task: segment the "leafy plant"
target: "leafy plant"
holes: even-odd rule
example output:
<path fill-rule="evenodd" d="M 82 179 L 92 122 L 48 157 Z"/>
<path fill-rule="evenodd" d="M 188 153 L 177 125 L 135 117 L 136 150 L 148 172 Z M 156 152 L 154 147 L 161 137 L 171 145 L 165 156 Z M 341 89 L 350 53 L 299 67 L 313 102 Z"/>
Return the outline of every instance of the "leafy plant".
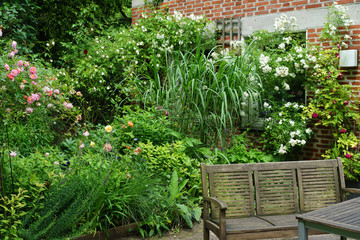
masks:
<path fill-rule="evenodd" d="M 180 215 L 184 221 L 185 220 L 186 224 L 191 228 L 193 227 L 192 218 L 199 222 L 201 215 L 201 207 L 194 205 L 194 199 L 189 199 L 185 192 L 183 191 L 189 179 L 183 179 L 182 182 L 179 178 L 176 170 L 174 170 L 171 177 L 170 184 L 168 190 L 169 194 L 168 199 L 170 216 L 172 216 L 171 219 L 173 219 L 173 225 L 181 225 L 181 220 Z"/>
<path fill-rule="evenodd" d="M 153 60 L 149 66 L 153 69 L 154 75 L 148 75 L 147 77 L 150 81 L 150 87 L 144 87 L 140 86 L 144 94 L 143 98 L 145 103 L 155 104 L 163 107 L 168 113 L 170 120 L 175 122 L 178 130 L 182 133 L 187 134 L 194 138 L 200 139 L 201 142 L 215 146 L 219 144 L 222 147 L 226 147 L 227 143 L 238 129 L 244 114 L 242 102 L 252 101 L 261 87 L 261 82 L 254 68 L 251 66 L 250 57 L 252 50 L 250 46 L 244 54 L 230 58 L 221 58 L 215 61 L 210 54 L 206 54 L 206 48 L 198 43 L 196 51 L 176 52 L 169 54 L 166 69 L 166 75 L 163 79 L 159 72 L 159 68 L 157 63 L 160 59 L 153 53 Z"/>
<path fill-rule="evenodd" d="M 24 200 L 30 196 L 26 195 L 27 191 L 19 188 L 17 194 L 13 194 L 9 197 L 5 196 L 0 199 L 0 237 L 5 240 L 10 240 L 14 239 L 18 240 L 22 239 L 19 235 L 19 229 L 21 228 L 23 216 L 27 214 L 27 212 L 23 210 L 26 206 L 26 200 Z"/>
<path fill-rule="evenodd" d="M 288 102 L 281 107 L 277 111 L 273 111 L 265 121 L 265 129 L 262 135 L 262 140 L 264 149 L 268 152 L 276 156 L 276 155 L 284 159 L 295 159 L 301 149 L 307 142 L 312 133 L 311 129 L 307 127 L 307 121 L 302 117 L 301 113 L 304 106 L 299 104 L 295 102 Z"/>
<path fill-rule="evenodd" d="M 179 176 L 183 179 L 189 179 L 187 186 L 188 190 L 193 186 L 199 186 L 200 178 L 200 171 L 199 169 L 200 163 L 198 159 L 192 159 L 186 155 L 186 145 L 181 141 L 174 141 L 176 142 L 163 144 L 164 145 L 154 146 L 151 142 L 145 143 L 139 143 L 139 147 L 141 148 L 141 152 L 138 156 L 138 159 L 145 162 L 147 169 L 157 174 L 163 181 L 165 183 L 170 181 L 172 172 L 177 169 Z"/>
<path fill-rule="evenodd" d="M 81 174 L 81 169 L 73 169 L 73 172 L 69 174 L 61 180 L 52 184 L 42 209 L 28 212 L 23 221 L 21 236 L 27 239 L 56 239 L 77 236 L 90 230 L 97 225 L 95 221 L 96 217 L 95 213 L 101 208 L 106 187 L 106 175 L 97 171 L 87 171 Z"/>
<path fill-rule="evenodd" d="M 272 154 L 267 154 L 254 146 L 250 140 L 246 136 L 248 131 L 244 131 L 244 132 L 236 136 L 234 140 L 234 145 L 230 148 L 224 151 L 224 153 L 218 155 L 216 163 L 226 163 L 230 164 L 237 163 L 249 163 L 268 162 L 272 162 L 277 160 Z"/>
<path fill-rule="evenodd" d="M 347 13 L 347 8 L 341 5 L 335 4 L 329 6 L 328 20 L 321 32 L 321 42 L 327 47 L 315 46 L 311 46 L 309 54 L 317 59 L 317 63 L 313 68 L 309 69 L 309 77 L 307 82 L 310 90 L 314 94 L 309 100 L 309 104 L 304 109 L 304 114 L 308 119 L 312 119 L 315 125 L 327 127 L 331 131 L 333 138 L 330 149 L 323 156 L 327 158 L 332 157 L 342 157 L 344 166 L 344 172 L 347 179 L 352 180 L 358 180 L 360 174 L 360 170 L 358 162 L 359 157 L 358 148 L 360 141 L 356 136 L 360 126 L 358 119 L 360 118 L 359 109 L 359 101 L 354 91 L 360 89 L 341 82 L 344 70 L 339 67 L 339 51 L 348 47 L 347 42 L 351 39 L 348 28 L 352 21 Z"/>

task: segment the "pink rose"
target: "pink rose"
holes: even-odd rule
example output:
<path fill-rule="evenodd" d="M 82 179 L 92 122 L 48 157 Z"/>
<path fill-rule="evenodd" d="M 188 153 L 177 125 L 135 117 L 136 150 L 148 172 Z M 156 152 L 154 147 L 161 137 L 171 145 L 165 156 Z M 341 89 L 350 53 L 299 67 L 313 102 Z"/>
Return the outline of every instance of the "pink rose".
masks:
<path fill-rule="evenodd" d="M 319 115 L 317 113 L 313 113 L 312 116 L 314 118 L 318 118 Z"/>
<path fill-rule="evenodd" d="M 349 101 L 344 101 L 343 103 L 344 105 L 348 105 L 349 103 Z"/>
<path fill-rule="evenodd" d="M 39 101 L 40 97 L 41 96 L 37 93 L 33 94 L 31 94 L 31 98 L 35 99 L 33 100 L 35 101 Z"/>
<path fill-rule="evenodd" d="M 342 134 L 347 132 L 344 128 L 340 130 L 340 134 L 341 132 Z"/>
<path fill-rule="evenodd" d="M 29 62 L 25 61 L 24 66 L 24 67 L 28 67 L 29 66 Z"/>
<path fill-rule="evenodd" d="M 33 109 L 29 107 L 26 108 L 26 113 L 30 113 L 29 114 L 33 112 Z"/>
<path fill-rule="evenodd" d="M 18 71 L 15 69 L 11 71 L 11 73 L 15 78 L 18 74 Z"/>
<path fill-rule="evenodd" d="M 4 66 L 7 71 L 11 70 L 10 69 L 10 66 L 7 64 L 4 65 Z"/>
<path fill-rule="evenodd" d="M 34 80 L 37 79 L 37 75 L 33 73 L 33 74 L 30 75 L 30 78 Z"/>
<path fill-rule="evenodd" d="M 55 89 L 54 92 L 54 94 L 60 94 L 60 90 L 59 89 Z"/>
<path fill-rule="evenodd" d="M 32 81 L 31 84 L 36 85 L 38 84 L 34 81 Z"/>
<path fill-rule="evenodd" d="M 17 64 L 19 65 L 17 66 L 21 66 L 19 67 L 23 66 L 23 61 L 21 60 L 19 60 Z"/>
<path fill-rule="evenodd" d="M 67 103 L 65 107 L 68 109 L 74 108 L 73 107 L 73 105 L 71 103 Z"/>
<path fill-rule="evenodd" d="M 347 153 L 346 156 L 346 158 L 350 159 L 352 156 L 351 154 Z"/>
<path fill-rule="evenodd" d="M 14 79 L 14 75 L 11 73 L 10 73 L 6 76 L 8 76 L 9 80 L 13 81 Z"/>
<path fill-rule="evenodd" d="M 14 50 L 16 48 L 17 42 L 16 41 L 12 41 L 12 44 L 11 46 Z"/>
<path fill-rule="evenodd" d="M 13 51 L 9 53 L 8 56 L 10 58 L 14 57 L 15 56 L 15 52 Z"/>
<path fill-rule="evenodd" d="M 86 130 L 83 134 L 83 136 L 88 137 L 89 136 L 89 132 Z"/>
<path fill-rule="evenodd" d="M 34 67 L 32 67 L 29 69 L 30 73 L 35 74 L 36 74 L 36 68 Z"/>
<path fill-rule="evenodd" d="M 112 148 L 112 147 L 109 143 L 105 143 L 103 149 L 107 151 L 108 152 L 110 152 Z"/>

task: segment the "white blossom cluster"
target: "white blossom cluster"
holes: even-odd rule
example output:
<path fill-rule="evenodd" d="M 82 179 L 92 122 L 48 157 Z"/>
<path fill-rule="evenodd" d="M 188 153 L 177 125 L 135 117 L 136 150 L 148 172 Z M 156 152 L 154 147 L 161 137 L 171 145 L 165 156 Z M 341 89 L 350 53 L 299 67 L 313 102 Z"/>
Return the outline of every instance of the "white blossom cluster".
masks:
<path fill-rule="evenodd" d="M 338 31 L 338 26 L 343 26 L 347 27 L 354 23 L 353 22 L 353 20 L 351 20 L 349 14 L 347 13 L 348 9 L 348 7 L 346 6 L 340 5 L 336 2 L 335 1 L 332 7 L 328 18 L 334 21 L 331 24 L 331 21 L 328 27 L 329 29 L 328 33 L 331 35 L 336 35 Z M 345 39 L 349 40 L 352 38 L 348 35 L 347 34 Z"/>
<path fill-rule="evenodd" d="M 337 11 L 340 15 L 340 18 L 343 20 L 344 26 L 348 27 L 349 26 L 352 24 L 353 24 L 353 20 L 350 19 L 349 14 L 347 14 L 348 8 L 347 6 L 339 5 L 338 6 L 337 2 L 334 2 L 334 5 Z"/>
<path fill-rule="evenodd" d="M 296 18 L 294 17 L 292 17 L 288 18 L 287 15 L 283 14 L 279 17 L 281 18 L 277 18 L 276 17 L 274 26 L 275 30 L 280 32 L 283 33 L 287 31 L 294 30 L 297 26 L 296 22 Z"/>
<path fill-rule="evenodd" d="M 264 73 L 267 73 L 271 71 L 272 69 L 268 64 L 268 63 L 270 59 L 270 57 L 268 56 L 263 55 L 265 54 L 261 54 L 259 58 L 260 66 L 260 67 Z"/>
<path fill-rule="evenodd" d="M 276 70 L 275 77 L 287 77 L 289 74 L 289 68 L 285 66 L 279 66 L 281 67 L 277 67 Z"/>
<path fill-rule="evenodd" d="M 282 143 L 278 151 L 278 153 L 282 155 L 286 153 L 287 151 L 286 145 L 285 147 Z"/>

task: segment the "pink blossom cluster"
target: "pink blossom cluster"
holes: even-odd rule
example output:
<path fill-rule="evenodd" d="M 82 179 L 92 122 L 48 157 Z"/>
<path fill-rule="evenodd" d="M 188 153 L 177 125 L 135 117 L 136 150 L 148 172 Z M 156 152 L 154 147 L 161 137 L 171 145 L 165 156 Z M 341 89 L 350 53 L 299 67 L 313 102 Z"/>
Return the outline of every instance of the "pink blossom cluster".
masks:
<path fill-rule="evenodd" d="M 13 58 L 18 52 L 17 48 L 16 50 L 17 42 L 16 41 L 12 41 L 12 42 L 11 46 L 13 50 L 8 54 L 9 59 L 10 58 Z"/>
<path fill-rule="evenodd" d="M 63 104 L 64 107 L 68 109 L 72 109 L 73 108 L 73 104 L 72 103 L 68 103 L 66 100 Z"/>
<path fill-rule="evenodd" d="M 31 104 L 35 101 L 39 101 L 40 97 L 41 96 L 37 93 L 33 94 L 30 95 L 32 96 L 27 97 L 27 101 L 30 105 Z"/>
<path fill-rule="evenodd" d="M 4 64 L 4 66 L 6 71 L 10 71 L 11 72 L 7 74 L 7 78 L 8 77 L 10 81 L 14 81 L 15 77 L 17 77 L 20 72 L 24 72 L 24 67 L 28 67 L 30 63 L 26 62 L 25 63 L 21 60 L 19 60 L 17 64 L 20 67 L 11 70 L 9 65 L 8 64 Z M 31 76 L 30 74 L 30 78 L 35 79 L 37 78 L 36 73 L 33 77 L 31 72 L 30 70 Z M 34 71 L 35 68 L 35 74 L 36 72 L 36 68 L 34 67 L 32 67 Z"/>
<path fill-rule="evenodd" d="M 57 78 L 42 76 L 41 79 L 38 75 L 38 68 L 32 65 L 24 59 L 18 59 L 18 56 L 14 56 L 17 52 L 17 44 L 14 40 L 11 44 L 12 51 L 9 56 L 13 59 L 8 59 L 3 66 L 5 71 L 1 71 L 4 77 L 10 80 L 7 85 L 2 88 L 10 94 L 17 92 L 23 95 L 23 102 L 18 98 L 15 99 L 11 98 L 8 99 L 9 107 L 6 106 L 6 112 L 11 115 L 13 112 L 12 106 L 16 105 L 15 104 L 14 100 L 24 106 L 24 111 L 29 114 L 33 113 L 35 110 L 35 106 L 41 106 L 43 103 L 46 108 L 53 108 L 56 102 L 46 102 L 47 100 L 59 98 L 57 102 L 59 104 L 63 103 L 64 107 L 67 109 L 72 109 L 74 104 L 63 98 L 60 90 L 53 86 L 52 80 L 53 82 Z M 81 115 L 76 117 L 76 121 L 81 120 Z M 77 92 L 76 95 L 81 97 L 81 92 Z"/>

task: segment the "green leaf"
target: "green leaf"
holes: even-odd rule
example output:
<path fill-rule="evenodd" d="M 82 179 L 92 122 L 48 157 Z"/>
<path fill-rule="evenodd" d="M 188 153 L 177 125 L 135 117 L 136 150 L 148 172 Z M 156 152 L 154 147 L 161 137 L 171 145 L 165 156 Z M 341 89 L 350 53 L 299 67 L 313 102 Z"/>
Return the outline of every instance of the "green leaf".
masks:
<path fill-rule="evenodd" d="M 181 215 L 184 219 L 190 228 L 194 227 L 193 226 L 191 219 L 191 215 L 188 209 L 188 207 L 182 204 L 176 204 L 176 206 L 180 209 L 180 213 Z"/>
<path fill-rule="evenodd" d="M 172 176 L 170 181 L 169 192 L 170 196 L 169 197 L 169 201 L 171 204 L 175 202 L 176 197 L 179 191 L 178 190 L 178 175 L 175 169 L 172 174 Z"/>
<path fill-rule="evenodd" d="M 200 221 L 201 215 L 201 208 L 199 207 L 195 207 L 193 210 L 193 217 L 194 217 L 196 221 Z"/>

